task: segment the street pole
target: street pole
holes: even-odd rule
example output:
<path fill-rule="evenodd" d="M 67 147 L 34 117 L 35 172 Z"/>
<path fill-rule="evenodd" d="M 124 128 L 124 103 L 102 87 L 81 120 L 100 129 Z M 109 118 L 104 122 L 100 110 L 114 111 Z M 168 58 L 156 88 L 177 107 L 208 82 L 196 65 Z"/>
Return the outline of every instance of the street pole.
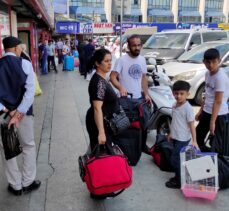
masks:
<path fill-rule="evenodd" d="M 123 0 L 121 0 L 121 7 L 120 22 L 120 58 L 122 55 L 122 29 L 123 15 Z"/>
<path fill-rule="evenodd" d="M 93 11 L 92 24 L 92 42 L 93 40 L 93 34 L 94 36 L 93 31 L 93 27 L 94 21 L 94 17 L 95 13 L 94 15 L 94 9 Z"/>

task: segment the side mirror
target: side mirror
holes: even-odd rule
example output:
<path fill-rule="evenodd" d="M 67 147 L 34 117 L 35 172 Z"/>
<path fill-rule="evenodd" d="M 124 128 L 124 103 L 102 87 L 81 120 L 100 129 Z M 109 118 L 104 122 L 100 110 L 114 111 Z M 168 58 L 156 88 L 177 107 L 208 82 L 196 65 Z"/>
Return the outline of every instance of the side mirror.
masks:
<path fill-rule="evenodd" d="M 156 60 L 153 58 L 149 58 L 148 62 L 150 63 L 148 64 L 155 65 L 156 65 Z"/>

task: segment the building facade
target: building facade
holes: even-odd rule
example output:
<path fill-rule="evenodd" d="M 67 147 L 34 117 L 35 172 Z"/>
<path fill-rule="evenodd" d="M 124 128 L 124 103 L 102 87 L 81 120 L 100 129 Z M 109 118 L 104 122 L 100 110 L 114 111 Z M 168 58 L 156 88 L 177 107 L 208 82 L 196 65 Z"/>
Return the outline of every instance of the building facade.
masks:
<path fill-rule="evenodd" d="M 52 0 L 40 0 L 39 2 L 35 0 L 25 0 L 21 1 L 21 0 L 16 1 L 6 0 L 0 0 L 0 58 L 4 54 L 4 50 L 2 44 L 2 39 L 8 36 L 12 36 L 19 37 L 23 43 L 27 45 L 27 50 L 32 60 L 33 66 L 35 71 L 38 71 L 39 67 L 38 66 L 38 39 L 48 39 L 51 35 L 51 31 L 54 27 L 54 11 L 52 5 Z"/>
<path fill-rule="evenodd" d="M 142 22 L 173 23 L 182 22 L 186 23 L 190 22 L 223 23 L 228 23 L 229 9 L 229 0 L 69 0 L 70 12 L 70 17 L 85 22 L 120 22 L 121 5 L 122 1 L 124 10 L 123 19 L 124 22 Z"/>

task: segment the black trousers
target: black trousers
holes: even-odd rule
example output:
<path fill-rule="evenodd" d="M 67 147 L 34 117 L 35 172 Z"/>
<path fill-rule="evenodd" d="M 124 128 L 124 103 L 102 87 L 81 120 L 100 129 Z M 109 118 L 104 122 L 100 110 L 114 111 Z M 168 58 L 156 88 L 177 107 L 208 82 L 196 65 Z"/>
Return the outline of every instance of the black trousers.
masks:
<path fill-rule="evenodd" d="M 216 152 L 222 155 L 228 154 L 227 153 L 229 146 L 229 140 L 227 140 L 228 128 L 229 123 L 228 122 L 228 116 L 227 114 L 225 115 L 219 115 L 216 120 L 215 127 L 215 134 L 212 138 L 211 143 L 211 147 L 212 151 Z M 196 132 L 197 142 L 201 150 L 205 149 L 205 145 L 204 141 L 210 129 L 210 126 L 211 114 L 209 114 L 203 111 L 200 117 L 199 123 L 198 124 L 196 128 Z"/>
<path fill-rule="evenodd" d="M 93 150 L 98 143 L 98 130 L 95 122 L 93 113 L 91 108 L 89 108 L 86 115 L 86 127 L 89 135 L 91 151 L 93 151 Z M 104 125 L 105 132 L 106 138 L 107 143 L 111 145 L 112 144 L 113 136 L 110 130 Z"/>
<path fill-rule="evenodd" d="M 50 62 L 51 62 L 53 67 L 54 67 L 55 72 L 57 72 L 56 65 L 55 63 L 54 56 L 48 56 L 48 71 L 50 71 Z"/>

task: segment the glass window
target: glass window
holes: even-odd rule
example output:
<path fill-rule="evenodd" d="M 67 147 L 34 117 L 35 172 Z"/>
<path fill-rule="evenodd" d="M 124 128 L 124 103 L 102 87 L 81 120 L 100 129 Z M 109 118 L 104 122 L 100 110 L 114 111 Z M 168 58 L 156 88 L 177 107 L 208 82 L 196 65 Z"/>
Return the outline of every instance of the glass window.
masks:
<path fill-rule="evenodd" d="M 149 21 L 147 22 L 153 22 L 156 23 L 154 22 L 163 23 L 173 23 L 173 16 L 148 16 L 147 20 Z"/>
<path fill-rule="evenodd" d="M 199 9 L 200 0 L 179 0 L 179 10 L 190 11 L 198 11 Z"/>
<path fill-rule="evenodd" d="M 194 22 L 201 22 L 201 17 L 199 16 L 200 17 L 190 16 L 179 16 L 179 22 L 187 23 Z"/>
<path fill-rule="evenodd" d="M 216 0 L 218 1 L 214 0 L 206 0 L 205 5 L 206 10 L 209 11 L 209 10 L 214 11 L 222 11 L 223 9 L 224 0 Z"/>
<path fill-rule="evenodd" d="M 158 48 L 156 49 L 165 48 L 177 49 L 184 48 L 187 42 L 189 35 L 189 33 L 156 33 L 150 37 L 144 45 L 144 48 Z"/>
<path fill-rule="evenodd" d="M 216 23 L 225 22 L 225 17 L 220 16 L 218 17 L 211 16 L 209 17 L 206 16 L 205 18 L 205 22 L 210 23 Z"/>
<path fill-rule="evenodd" d="M 204 32 L 202 33 L 203 41 L 203 42 L 214 41 L 219 40 L 223 40 L 227 39 L 227 33 L 222 31 L 223 32 Z"/>
<path fill-rule="evenodd" d="M 194 46 L 192 45 L 197 45 L 201 44 L 201 38 L 200 33 L 197 33 L 193 34 L 193 35 L 190 41 L 190 47 Z"/>
<path fill-rule="evenodd" d="M 179 57 L 178 60 L 178 61 L 183 62 L 181 61 L 186 62 L 191 61 L 197 63 L 202 63 L 203 57 L 204 54 L 207 49 L 212 48 L 216 48 L 220 53 L 220 57 L 222 58 L 229 50 L 229 44 L 211 44 L 207 43 L 209 44 L 203 44 L 191 50 L 186 52 Z"/>
<path fill-rule="evenodd" d="M 148 0 L 148 8 L 163 9 L 170 10 L 172 6 L 172 0 Z"/>
<path fill-rule="evenodd" d="M 76 7 L 77 6 L 92 7 L 104 7 L 104 1 L 106 0 L 70 0 L 70 5 L 71 3 L 71 2 L 75 2 Z"/>

